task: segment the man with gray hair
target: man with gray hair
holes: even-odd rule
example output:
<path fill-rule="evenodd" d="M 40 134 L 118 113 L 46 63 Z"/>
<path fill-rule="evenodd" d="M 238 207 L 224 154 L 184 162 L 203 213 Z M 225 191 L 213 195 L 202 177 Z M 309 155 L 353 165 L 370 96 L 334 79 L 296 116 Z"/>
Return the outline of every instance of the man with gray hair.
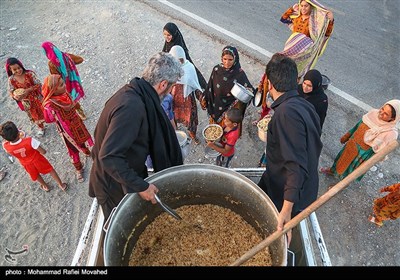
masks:
<path fill-rule="evenodd" d="M 101 207 L 106 221 L 112 210 L 127 193 L 137 193 L 145 200 L 156 203 L 155 196 L 159 189 L 154 185 L 143 180 L 149 175 L 145 163 L 147 156 L 151 156 L 155 173 L 166 168 L 183 164 L 181 149 L 174 129 L 161 105 L 161 99 L 169 92 L 173 86 L 183 74 L 181 64 L 168 53 L 160 52 L 152 56 L 142 74 L 142 78 L 137 77 L 133 79 L 119 90 L 107 101 L 98 121 L 94 132 L 95 144 L 91 153 L 93 164 L 91 170 L 89 185 L 89 197 L 96 197 Z"/>

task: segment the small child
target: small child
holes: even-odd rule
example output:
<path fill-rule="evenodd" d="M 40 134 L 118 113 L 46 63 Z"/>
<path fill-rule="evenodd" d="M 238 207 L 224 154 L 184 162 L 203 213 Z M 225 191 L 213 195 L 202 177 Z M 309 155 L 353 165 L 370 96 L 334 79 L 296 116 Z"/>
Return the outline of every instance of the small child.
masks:
<path fill-rule="evenodd" d="M 375 199 L 373 203 L 373 209 L 374 215 L 369 215 L 369 221 L 375 224 L 380 228 L 383 224 L 383 220 L 394 220 L 400 217 L 400 182 L 392 185 L 381 188 L 380 191 L 382 193 L 388 192 L 388 194 L 380 198 Z"/>
<path fill-rule="evenodd" d="M 167 93 L 163 99 L 161 103 L 161 107 L 162 106 L 170 121 L 175 130 L 177 129 L 177 127 L 175 122 L 173 106 L 173 95 L 172 97 L 171 93 Z"/>
<path fill-rule="evenodd" d="M 169 93 L 168 92 L 162 100 L 161 105 L 169 119 L 174 129 L 177 130 L 177 128 L 174 117 L 173 106 L 173 96 Z M 148 155 L 145 163 L 148 169 L 149 168 L 153 168 L 152 161 L 150 155 Z"/>
<path fill-rule="evenodd" d="M 243 118 L 242 114 L 238 108 L 230 108 L 226 113 L 224 117 L 224 132 L 219 143 L 217 144 L 212 141 L 207 141 L 207 146 L 222 154 L 217 157 L 216 162 L 217 166 L 222 166 L 226 157 L 225 167 L 229 167 L 232 158 L 233 158 L 235 151 L 235 145 L 240 135 L 239 124 L 242 122 Z"/>
<path fill-rule="evenodd" d="M 41 92 L 42 84 L 36 75 L 34 71 L 25 69 L 22 63 L 18 59 L 11 57 L 7 59 L 5 66 L 8 77 L 8 91 L 10 95 L 17 103 L 21 110 L 25 111 L 31 121 L 39 127 L 38 134 L 39 136 L 43 136 L 45 131 L 44 124 L 45 121 L 42 109 L 42 97 Z"/>
<path fill-rule="evenodd" d="M 66 183 L 63 183 L 53 167 L 43 155 L 47 152 L 41 147 L 39 141 L 31 137 L 24 137 L 24 133 L 19 131 L 15 124 L 10 121 L 8 121 L 0 126 L 0 135 L 7 141 L 3 141 L 3 147 L 6 152 L 16 157 L 28 173 L 33 181 L 37 180 L 40 184 L 41 189 L 47 192 L 51 190 L 40 174 L 50 174 L 55 180 L 63 191 L 66 191 L 68 187 Z"/>

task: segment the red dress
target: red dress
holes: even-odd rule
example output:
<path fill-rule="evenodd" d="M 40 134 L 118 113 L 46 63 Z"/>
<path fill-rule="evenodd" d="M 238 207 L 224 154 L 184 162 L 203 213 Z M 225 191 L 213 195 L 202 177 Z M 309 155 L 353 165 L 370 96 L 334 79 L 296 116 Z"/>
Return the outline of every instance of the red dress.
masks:
<path fill-rule="evenodd" d="M 43 128 L 44 118 L 42 106 L 42 100 L 41 89 L 42 85 L 40 81 L 34 72 L 30 70 L 26 70 L 25 74 L 25 78 L 23 83 L 18 82 L 13 75 L 8 78 L 8 90 L 11 95 L 14 90 L 21 88 L 26 89 L 32 87 L 35 89 L 31 92 L 30 92 L 28 96 L 21 101 L 17 101 L 20 108 L 25 111 L 32 122 L 36 123 L 39 127 Z"/>

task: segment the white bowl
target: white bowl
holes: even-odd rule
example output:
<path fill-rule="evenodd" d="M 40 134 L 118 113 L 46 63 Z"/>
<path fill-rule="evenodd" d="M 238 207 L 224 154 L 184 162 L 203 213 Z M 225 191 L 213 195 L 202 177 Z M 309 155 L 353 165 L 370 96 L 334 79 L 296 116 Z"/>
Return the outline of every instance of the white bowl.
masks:
<path fill-rule="evenodd" d="M 262 104 L 262 94 L 263 96 L 262 92 L 258 91 L 257 91 L 252 101 L 253 105 L 253 106 L 258 107 Z"/>
<path fill-rule="evenodd" d="M 208 125 L 203 129 L 202 134 L 205 140 L 210 141 L 218 142 L 221 138 L 223 134 L 223 129 L 220 125 L 216 124 L 210 124 Z M 215 127 L 219 128 L 220 131 L 220 135 L 215 139 L 208 139 L 205 134 L 205 131 L 209 128 L 211 127 Z"/>

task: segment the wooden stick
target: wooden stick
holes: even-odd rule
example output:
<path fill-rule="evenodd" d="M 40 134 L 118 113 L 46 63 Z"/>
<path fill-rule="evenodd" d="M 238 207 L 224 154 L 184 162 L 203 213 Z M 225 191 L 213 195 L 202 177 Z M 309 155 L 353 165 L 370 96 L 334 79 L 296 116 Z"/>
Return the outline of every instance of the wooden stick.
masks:
<path fill-rule="evenodd" d="M 379 152 L 375 154 L 369 159 L 363 163 L 351 173 L 321 196 L 301 212 L 285 224 L 282 231 L 276 231 L 269 236 L 244 254 L 238 259 L 229 266 L 236 266 L 240 265 L 245 262 L 251 258 L 260 251 L 279 238 L 298 224 L 304 219 L 306 218 L 313 212 L 329 200 L 353 181 L 366 172 L 375 164 L 380 161 L 384 159 L 384 157 L 399 146 L 398 140 L 394 140 L 391 142 Z"/>

